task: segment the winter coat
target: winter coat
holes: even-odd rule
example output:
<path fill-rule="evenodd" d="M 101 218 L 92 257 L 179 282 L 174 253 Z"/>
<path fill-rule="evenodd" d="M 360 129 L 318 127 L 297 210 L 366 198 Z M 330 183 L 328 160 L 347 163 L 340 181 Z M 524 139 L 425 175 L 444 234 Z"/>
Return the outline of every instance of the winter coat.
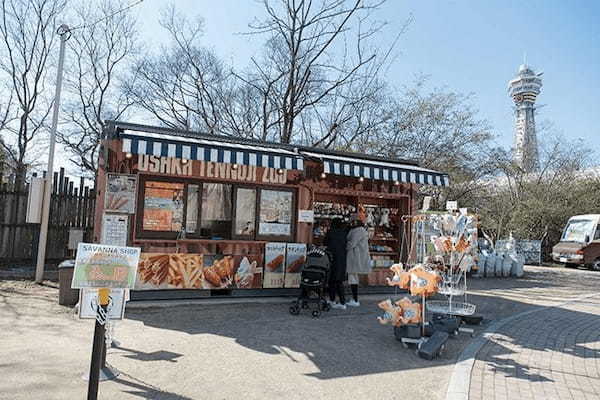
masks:
<path fill-rule="evenodd" d="M 347 262 L 346 255 L 347 230 L 336 228 L 334 229 L 330 229 L 325 238 L 324 242 L 328 250 L 332 256 L 332 260 L 330 274 L 330 279 L 337 281 L 341 281 L 345 280 Z"/>
<path fill-rule="evenodd" d="M 369 251 L 368 234 L 367 230 L 361 226 L 351 229 L 347 236 L 347 273 L 362 274 L 367 274 L 371 272 L 371 263 Z"/>

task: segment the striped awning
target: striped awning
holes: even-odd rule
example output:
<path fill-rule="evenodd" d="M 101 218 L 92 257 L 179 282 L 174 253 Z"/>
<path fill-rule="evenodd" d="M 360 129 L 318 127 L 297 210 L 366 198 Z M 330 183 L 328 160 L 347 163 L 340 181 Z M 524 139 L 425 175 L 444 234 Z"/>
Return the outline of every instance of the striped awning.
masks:
<path fill-rule="evenodd" d="M 126 130 L 119 134 L 122 139 L 122 151 L 127 153 L 152 155 L 160 157 L 171 157 L 191 160 L 206 161 L 274 168 L 280 168 L 298 170 L 303 170 L 303 159 L 299 154 L 283 148 L 279 148 L 227 142 L 154 133 L 131 131 Z"/>
<path fill-rule="evenodd" d="M 324 173 L 352 177 L 361 177 L 367 179 L 379 180 L 439 186 L 449 186 L 449 179 L 448 175 L 440 172 L 419 167 L 414 165 L 358 158 L 308 152 L 301 152 L 301 154 L 309 157 L 321 159 L 324 164 Z"/>

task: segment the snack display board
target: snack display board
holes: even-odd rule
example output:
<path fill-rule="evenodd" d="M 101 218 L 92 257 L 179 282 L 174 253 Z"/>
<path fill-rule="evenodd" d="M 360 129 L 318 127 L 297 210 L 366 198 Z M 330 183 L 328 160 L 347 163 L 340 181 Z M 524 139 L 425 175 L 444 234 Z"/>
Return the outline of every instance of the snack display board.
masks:
<path fill-rule="evenodd" d="M 173 231 L 178 232 L 182 230 L 184 204 L 183 206 L 183 199 L 184 185 L 179 183 L 146 181 L 145 186 L 145 191 L 143 221 L 143 229 L 150 231 Z"/>
<path fill-rule="evenodd" d="M 140 248 L 112 246 L 95 244 L 79 243 L 71 288 L 134 288 L 135 283 L 137 266 L 140 256 Z"/>
<path fill-rule="evenodd" d="M 116 212 L 129 214 L 133 214 L 135 211 L 137 188 L 137 177 L 134 175 L 109 173 L 107 176 L 107 181 L 105 193 L 105 202 L 104 211 L 109 212 Z"/>
<path fill-rule="evenodd" d="M 265 262 L 263 286 L 265 288 L 284 288 L 284 278 L 286 262 L 286 243 L 267 243 L 265 246 Z"/>
<path fill-rule="evenodd" d="M 171 289 L 199 289 L 203 288 L 204 277 L 203 276 L 203 258 L 202 254 L 185 254 L 173 253 L 169 254 L 155 253 L 141 253 L 137 274 L 138 272 L 138 277 L 135 289 L 140 290 Z"/>
<path fill-rule="evenodd" d="M 286 250 L 286 264 L 284 282 L 284 288 L 298 288 L 300 285 L 300 277 L 301 271 L 306 262 L 306 244 L 298 243 L 288 243 Z"/>

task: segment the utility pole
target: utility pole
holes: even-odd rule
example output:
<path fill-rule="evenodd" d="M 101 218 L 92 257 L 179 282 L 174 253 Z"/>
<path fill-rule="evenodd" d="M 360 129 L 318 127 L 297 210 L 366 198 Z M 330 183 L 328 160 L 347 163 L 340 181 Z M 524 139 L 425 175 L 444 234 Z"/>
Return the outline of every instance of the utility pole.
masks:
<path fill-rule="evenodd" d="M 58 65 L 57 70 L 57 77 L 53 110 L 47 171 L 44 186 L 44 192 L 42 208 L 42 216 L 39 239 L 35 279 L 36 283 L 41 283 L 43 279 L 45 262 L 47 238 L 52 187 L 54 156 L 56 140 L 56 134 L 58 119 L 63 72 L 65 53 L 65 45 L 70 36 L 70 28 L 64 24 L 58 28 L 57 33 L 60 37 L 60 48 Z"/>

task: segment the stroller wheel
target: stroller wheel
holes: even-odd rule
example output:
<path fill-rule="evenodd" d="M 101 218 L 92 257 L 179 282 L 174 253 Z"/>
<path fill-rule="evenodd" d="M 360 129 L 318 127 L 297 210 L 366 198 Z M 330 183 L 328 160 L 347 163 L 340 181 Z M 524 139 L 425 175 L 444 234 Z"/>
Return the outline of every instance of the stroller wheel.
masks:
<path fill-rule="evenodd" d="M 317 318 L 320 317 L 321 313 L 321 311 L 319 310 L 313 310 L 312 312 L 312 316 L 313 318 Z"/>
<path fill-rule="evenodd" d="M 298 315 L 300 312 L 300 308 L 296 305 L 291 305 L 289 309 L 290 314 L 294 315 Z"/>
<path fill-rule="evenodd" d="M 330 307 L 329 303 L 324 303 L 322 307 L 323 311 L 329 312 L 331 309 L 331 305 Z"/>

